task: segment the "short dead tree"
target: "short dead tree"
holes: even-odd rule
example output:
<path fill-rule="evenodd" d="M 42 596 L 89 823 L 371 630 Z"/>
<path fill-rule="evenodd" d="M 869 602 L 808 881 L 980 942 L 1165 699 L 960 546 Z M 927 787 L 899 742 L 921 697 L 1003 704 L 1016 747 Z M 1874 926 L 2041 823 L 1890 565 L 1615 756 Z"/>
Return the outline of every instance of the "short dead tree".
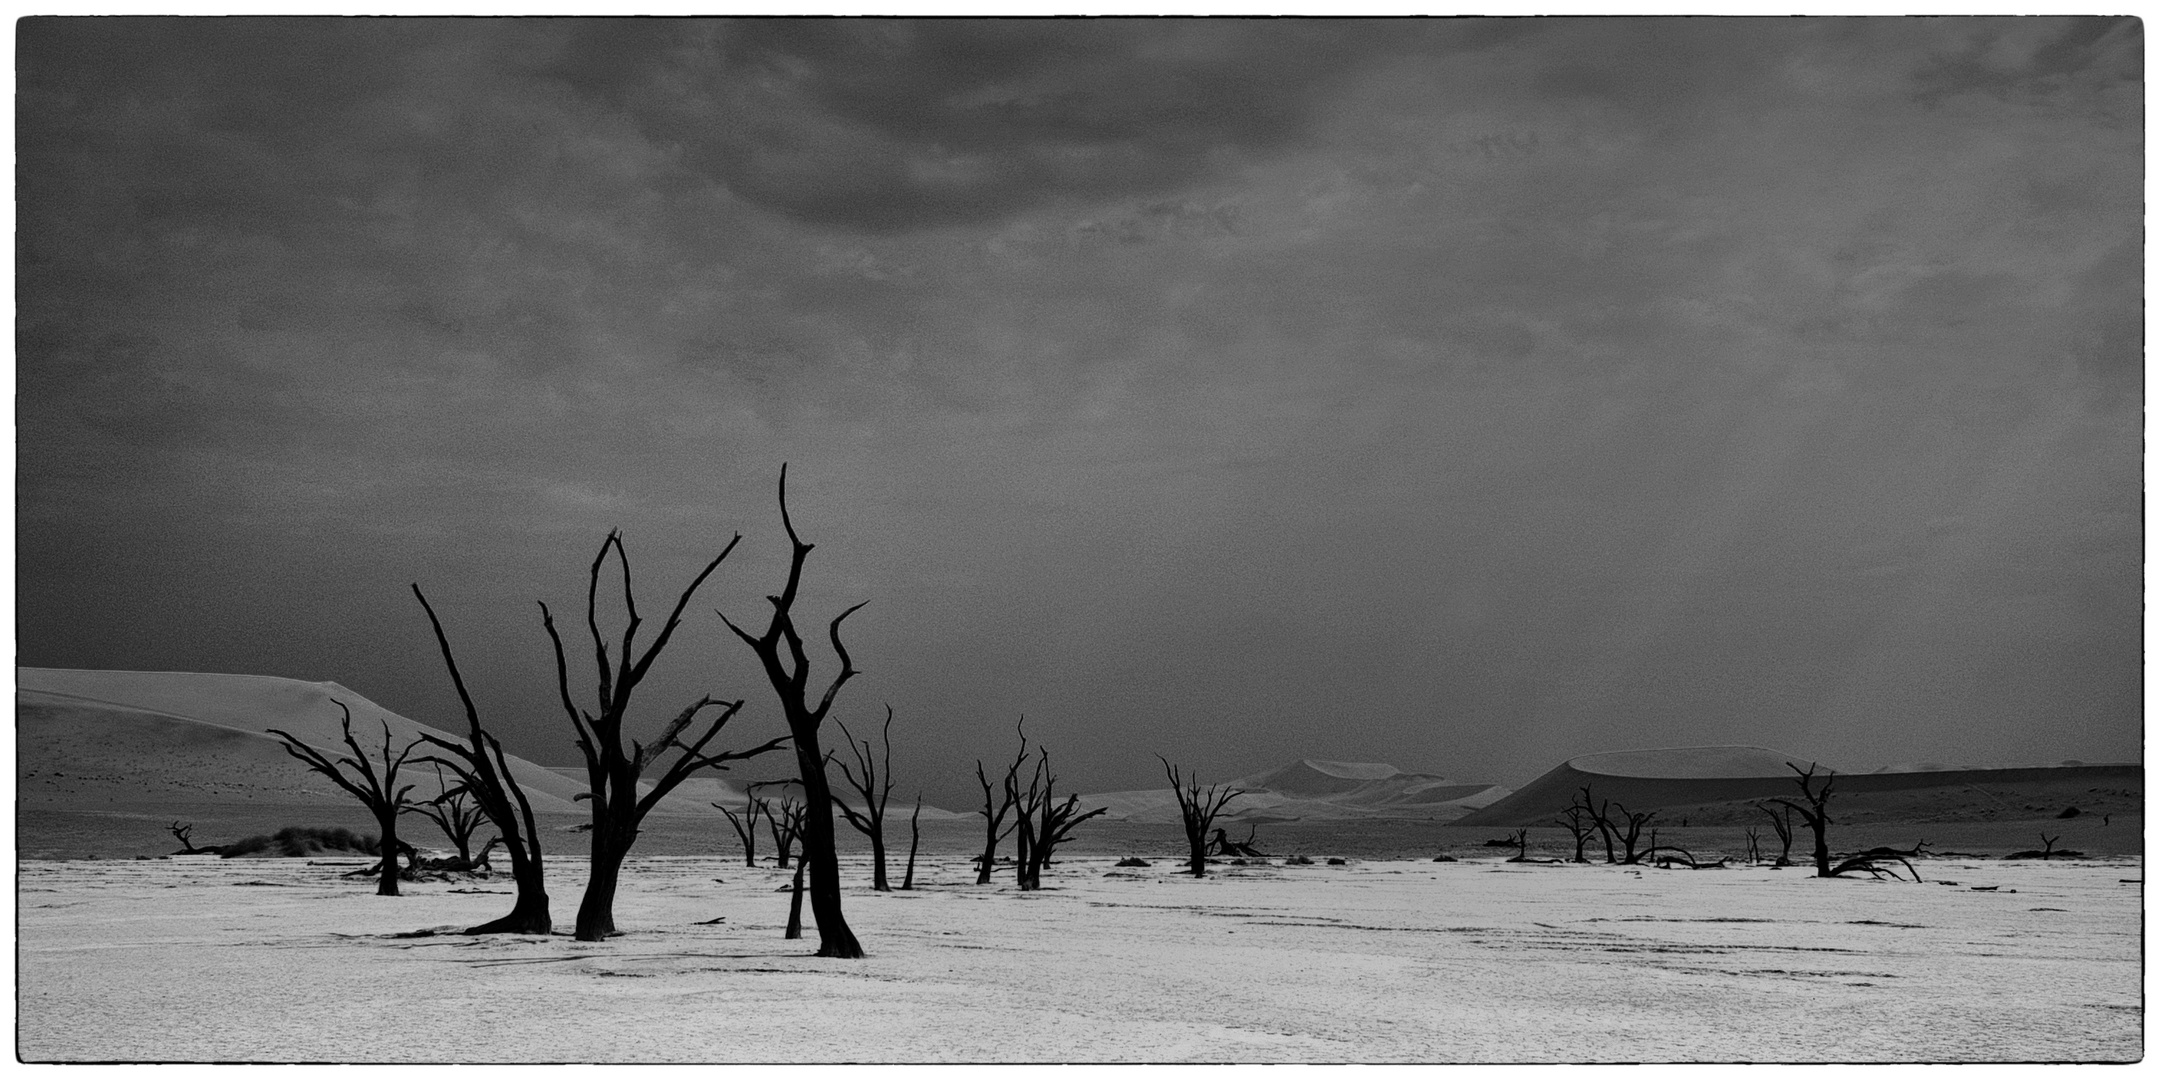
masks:
<path fill-rule="evenodd" d="M 1556 822 L 1568 830 L 1574 842 L 1574 853 L 1572 861 L 1576 863 L 1587 863 L 1585 849 L 1588 838 L 1598 832 L 1597 828 L 1582 805 L 1570 805 Z"/>
<path fill-rule="evenodd" d="M 727 806 L 717 802 L 709 804 L 724 815 L 739 836 L 743 845 L 746 867 L 756 867 L 755 845 L 758 820 L 767 808 L 763 800 L 749 798 L 744 815 L 739 817 Z"/>
<path fill-rule="evenodd" d="M 629 561 L 618 531 L 610 531 L 590 567 L 586 618 L 599 682 L 594 710 L 584 710 L 572 701 L 564 645 L 547 604 L 540 603 L 544 627 L 554 647 L 560 699 L 586 766 L 588 791 L 577 797 L 592 804 L 590 873 L 574 929 L 578 941 L 599 941 L 616 933 L 612 909 L 621 869 L 645 816 L 683 781 L 701 770 L 725 768 L 727 762 L 751 759 L 787 745 L 789 736 L 780 736 L 742 751 L 710 751 L 706 749 L 745 703 L 702 696 L 672 718 L 649 744 L 626 739 L 625 726 L 632 696 L 670 640 L 691 597 L 740 541 L 739 533 L 681 592 L 671 612 L 651 643 L 638 653 L 635 639 L 642 622 L 635 604 Z M 600 630 L 597 601 L 602 573 L 612 551 L 620 570 L 622 598 L 627 618 L 614 656 Z M 639 791 L 639 782 L 647 770 L 675 751 L 673 759 L 665 763 L 647 791 Z M 686 737 L 707 707 L 719 708 L 692 737 Z"/>
<path fill-rule="evenodd" d="M 176 820 L 168 827 L 168 831 L 183 845 L 182 850 L 173 854 L 221 854 L 223 849 L 221 845 L 198 848 L 193 845 L 190 838 L 193 827 L 192 823 L 183 823 Z"/>
<path fill-rule="evenodd" d="M 332 759 L 293 735 L 275 728 L 268 732 L 279 737 L 286 752 L 317 773 L 322 774 L 361 802 L 375 818 L 381 835 L 380 881 L 377 895 L 398 896 L 400 844 L 395 833 L 398 816 L 410 805 L 407 797 L 413 785 L 397 786 L 398 772 L 419 741 L 407 745 L 394 759 L 391 755 L 391 738 L 387 722 L 383 721 L 382 770 L 378 773 L 351 732 L 351 713 L 343 702 L 332 699 L 343 715 L 341 723 L 343 739 L 351 753 Z"/>
<path fill-rule="evenodd" d="M 485 731 L 439 619 L 416 583 L 411 588 L 428 617 L 440 651 L 467 719 L 466 739 L 459 743 L 423 734 L 422 741 L 450 756 L 419 759 L 447 767 L 458 777 L 462 790 L 472 798 L 497 828 L 499 841 L 509 856 L 517 895 L 510 913 L 463 931 L 469 935 L 500 933 L 546 935 L 553 931 L 550 902 L 545 889 L 544 854 L 530 801 L 509 768 L 499 740 Z M 485 862 L 487 848 L 479 858 Z"/>
<path fill-rule="evenodd" d="M 1641 839 L 1644 828 L 1657 815 L 1655 810 L 1637 813 L 1628 811 L 1622 804 L 1612 803 L 1618 817 L 1606 821 L 1605 826 L 1609 837 L 1617 837 L 1622 845 L 1622 853 L 1619 862 L 1623 865 L 1634 865 L 1640 863 L 1648 850 L 1638 850 L 1637 846 Z"/>
<path fill-rule="evenodd" d="M 1031 754 L 1024 730 L 1025 718 L 1023 714 L 1016 728 L 1020 738 L 1020 751 L 1005 772 L 1001 785 L 993 786 L 979 758 L 976 763 L 976 770 L 983 797 L 983 805 L 977 812 L 985 819 L 986 829 L 984 849 L 979 861 L 976 885 L 989 884 L 996 864 L 997 848 L 1004 837 L 1012 833 L 1019 823 L 1005 824 L 1005 817 L 1015 809 L 1018 796 L 1017 775 Z"/>
<path fill-rule="evenodd" d="M 1511 838 L 1513 845 L 1517 848 L 1518 854 L 1506 861 L 1513 862 L 1527 862 L 1527 828 L 1518 828 Z"/>
<path fill-rule="evenodd" d="M 1248 793 L 1224 783 L 1202 787 L 1196 775 L 1190 778 L 1183 775 L 1180 768 L 1158 754 L 1158 758 L 1163 764 L 1179 807 L 1182 824 L 1189 848 L 1189 870 L 1194 877 L 1205 877 L 1207 836 L 1217 817 L 1230 800 Z"/>
<path fill-rule="evenodd" d="M 1016 778 L 1008 778 L 1017 812 L 1018 854 L 1016 861 L 1017 884 L 1022 891 L 1040 890 L 1042 870 L 1050 863 L 1055 849 L 1079 824 L 1108 811 L 1106 806 L 1082 813 L 1078 808 L 1078 794 L 1069 794 L 1061 804 L 1054 795 L 1055 773 L 1050 769 L 1047 749 L 1039 749 L 1035 768 L 1028 790 L 1018 791 Z"/>
<path fill-rule="evenodd" d="M 1824 775 L 1820 789 L 1813 786 L 1819 764 L 1813 762 L 1805 772 L 1788 763 L 1796 774 L 1806 805 L 1802 806 L 1785 799 L 1770 800 L 1800 815 L 1803 823 L 1812 831 L 1814 839 L 1813 860 L 1818 878 L 1836 876 L 1832 869 L 1827 838 L 1827 828 L 1831 821 L 1827 808 L 1834 782 L 1834 774 Z"/>
<path fill-rule="evenodd" d="M 827 752 L 828 763 L 837 763 L 847 784 L 863 799 L 865 809 L 858 811 L 835 795 L 832 803 L 852 827 L 869 839 L 872 848 L 873 891 L 890 891 L 884 833 L 884 821 L 892 785 L 890 762 L 890 731 L 894 712 L 888 703 L 882 738 L 883 745 L 882 758 L 874 758 L 867 740 L 856 740 L 843 722 L 836 721 L 855 760 L 854 768 Z"/>
<path fill-rule="evenodd" d="M 411 805 L 406 810 L 432 820 L 451 843 L 456 853 L 454 865 L 446 868 L 470 871 L 476 863 L 471 848 L 472 838 L 486 819 L 484 812 L 471 797 L 463 781 L 453 784 L 443 776 L 441 763 L 435 760 L 434 764 L 439 794 L 432 799 Z"/>
<path fill-rule="evenodd" d="M 1579 812 L 1581 819 L 1601 837 L 1604 846 L 1608 865 L 1620 860 L 1614 848 L 1614 827 L 1610 818 L 1611 801 L 1594 799 L 1590 787 L 1586 785 L 1578 791 L 1575 801 L 1571 808 Z"/>
<path fill-rule="evenodd" d="M 777 806 L 767 801 L 764 810 L 769 832 L 776 848 L 775 867 L 786 870 L 794 859 L 794 853 L 801 838 L 805 806 L 793 793 L 801 786 L 795 780 L 759 782 L 750 786 L 752 791 L 764 787 L 780 787 L 783 794 Z"/>
<path fill-rule="evenodd" d="M 1752 804 L 1770 819 L 1771 826 L 1781 842 L 1781 851 L 1773 865 L 1779 867 L 1790 866 L 1790 849 L 1794 834 L 1790 808 L 1784 808 L 1782 813 L 1762 803 Z"/>

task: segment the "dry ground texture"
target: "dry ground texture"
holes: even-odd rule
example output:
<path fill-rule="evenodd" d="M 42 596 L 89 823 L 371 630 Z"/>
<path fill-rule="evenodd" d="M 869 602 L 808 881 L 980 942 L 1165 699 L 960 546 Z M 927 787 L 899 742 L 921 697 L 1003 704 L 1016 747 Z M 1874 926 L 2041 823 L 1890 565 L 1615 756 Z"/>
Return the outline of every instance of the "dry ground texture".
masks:
<path fill-rule="evenodd" d="M 423 883 L 392 899 L 339 876 L 357 860 L 24 861 L 20 864 L 19 1055 L 26 1061 L 1300 1061 L 2125 1061 L 2141 1057 L 2140 864 L 2134 860 L 2033 863 L 1946 859 L 1921 862 L 1928 884 L 1813 879 L 1794 869 L 1673 870 L 1400 861 L 1228 867 L 1206 881 L 1177 876 L 1167 861 L 1130 871 L 1093 856 L 1056 865 L 1042 893 L 974 885 L 966 862 L 942 858 L 917 874 L 929 887 L 886 895 L 850 888 L 848 911 L 871 956 L 854 962 L 811 958 L 814 942 L 783 940 L 783 872 L 715 857 L 632 858 L 617 906 L 622 937 L 591 945 L 564 936 L 467 938 L 448 932 L 507 910 L 506 880 Z M 551 862 L 556 913 L 566 928 L 581 885 L 581 863 Z"/>

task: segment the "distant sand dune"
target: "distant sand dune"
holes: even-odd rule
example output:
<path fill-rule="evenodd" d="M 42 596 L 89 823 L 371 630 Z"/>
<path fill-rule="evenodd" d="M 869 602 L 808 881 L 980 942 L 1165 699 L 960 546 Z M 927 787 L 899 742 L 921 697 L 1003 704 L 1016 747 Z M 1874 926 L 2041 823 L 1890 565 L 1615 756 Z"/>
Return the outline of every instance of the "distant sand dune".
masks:
<path fill-rule="evenodd" d="M 1710 746 L 1599 753 L 1569 759 L 1512 794 L 1460 819 L 1457 824 L 1470 826 L 1551 825 L 1586 785 L 1596 798 L 1613 800 L 1634 811 L 1658 808 L 1702 807 L 1799 794 L 1791 764 L 1805 769 L 1810 763 L 1770 749 L 1747 746 Z M 1891 799 L 1945 819 L 1972 819 L 1994 803 L 2010 810 L 2040 814 L 2042 809 L 1987 793 L 1990 788 L 2032 790 L 2036 799 L 2041 789 L 2065 788 L 2061 801 L 2073 803 L 2076 793 L 2103 786 L 2116 790 L 2133 790 L 2142 805 L 2142 768 L 2134 763 L 1972 770 L 1925 767 L 1907 771 L 1838 773 L 1824 765 L 1819 772 L 1836 774 L 1836 790 L 1847 797 L 1868 796 L 1933 789 L 1966 789 L 1971 793 L 1954 799 Z"/>

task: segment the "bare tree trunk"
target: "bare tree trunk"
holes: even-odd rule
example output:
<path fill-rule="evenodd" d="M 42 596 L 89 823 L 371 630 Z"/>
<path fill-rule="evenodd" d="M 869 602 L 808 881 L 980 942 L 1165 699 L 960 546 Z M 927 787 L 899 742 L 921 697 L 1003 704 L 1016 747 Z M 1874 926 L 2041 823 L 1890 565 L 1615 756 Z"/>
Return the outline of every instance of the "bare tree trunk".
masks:
<path fill-rule="evenodd" d="M 919 817 L 922 801 L 919 793 L 917 803 L 910 819 L 911 840 L 903 883 L 900 887 L 903 891 L 912 891 L 917 852 L 919 845 Z"/>
<path fill-rule="evenodd" d="M 831 806 L 831 793 L 823 769 L 823 756 L 816 744 L 816 730 L 808 729 L 797 734 L 795 743 L 807 805 L 804 809 L 801 860 L 809 864 L 809 893 L 811 910 L 820 932 L 820 947 L 815 955 L 840 958 L 860 958 L 864 951 L 844 918 L 837 862 L 835 828 Z"/>
<path fill-rule="evenodd" d="M 547 935 L 553 931 L 548 897 L 544 887 L 543 864 L 527 855 L 523 845 L 511 846 L 507 845 L 517 894 L 512 911 L 500 918 L 465 930 L 468 935 L 502 933 Z"/>
<path fill-rule="evenodd" d="M 795 940 L 802 938 L 802 925 L 801 914 L 804 891 L 804 872 L 806 865 L 805 861 L 798 860 L 793 877 L 788 921 L 784 934 L 784 939 Z"/>
<path fill-rule="evenodd" d="M 378 827 L 381 834 L 382 858 L 379 887 L 376 893 L 380 896 L 400 896 L 398 879 L 400 870 L 398 860 L 398 839 L 396 835 L 396 810 L 387 814 L 377 813 Z"/>
<path fill-rule="evenodd" d="M 627 839 L 596 827 L 592 831 L 590 874 L 577 914 L 574 931 L 577 941 L 601 941 L 617 932 L 612 916 L 612 906 L 620 881 L 620 871 L 636 835 L 634 830 Z"/>

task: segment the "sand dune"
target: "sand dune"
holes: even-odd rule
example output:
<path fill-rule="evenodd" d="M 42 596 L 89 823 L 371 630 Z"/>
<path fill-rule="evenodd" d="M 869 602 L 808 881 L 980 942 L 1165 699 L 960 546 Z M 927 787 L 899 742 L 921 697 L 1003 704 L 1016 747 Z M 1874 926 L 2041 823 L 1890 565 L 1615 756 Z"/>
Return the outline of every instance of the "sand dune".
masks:
<path fill-rule="evenodd" d="M 1805 769 L 1810 763 L 1777 751 L 1751 746 L 1709 746 L 1599 753 L 1570 759 L 1511 794 L 1459 819 L 1466 826 L 1548 825 L 1588 786 L 1594 797 L 1613 800 L 1632 810 L 1705 807 L 1704 821 L 1730 817 L 1719 807 L 1765 798 L 1798 796 L 1792 765 Z M 1844 773 L 1823 765 L 1818 772 L 1836 775 L 1836 789 L 1849 806 L 1856 796 L 1887 806 L 1904 805 L 1921 820 L 1969 820 L 1992 815 L 1992 804 L 2041 816 L 2084 802 L 2095 805 L 2104 791 L 2119 794 L 2122 807 L 2142 806 L 2142 767 L 2134 764 L 2079 765 L 1973 770 L 1931 766 L 1902 771 Z M 2054 799 L 2050 805 L 2026 805 L 2033 799 Z"/>
<path fill-rule="evenodd" d="M 1507 795 L 1507 789 L 1480 783 L 1462 783 L 1437 775 L 1406 773 L 1389 764 L 1302 759 L 1228 783 L 1247 792 L 1228 803 L 1221 818 L 1225 824 L 1387 818 L 1451 821 Z M 1106 818 L 1140 823 L 1169 823 L 1179 821 L 1179 808 L 1170 788 L 1089 794 L 1080 797 L 1083 808 L 1106 807 Z"/>

